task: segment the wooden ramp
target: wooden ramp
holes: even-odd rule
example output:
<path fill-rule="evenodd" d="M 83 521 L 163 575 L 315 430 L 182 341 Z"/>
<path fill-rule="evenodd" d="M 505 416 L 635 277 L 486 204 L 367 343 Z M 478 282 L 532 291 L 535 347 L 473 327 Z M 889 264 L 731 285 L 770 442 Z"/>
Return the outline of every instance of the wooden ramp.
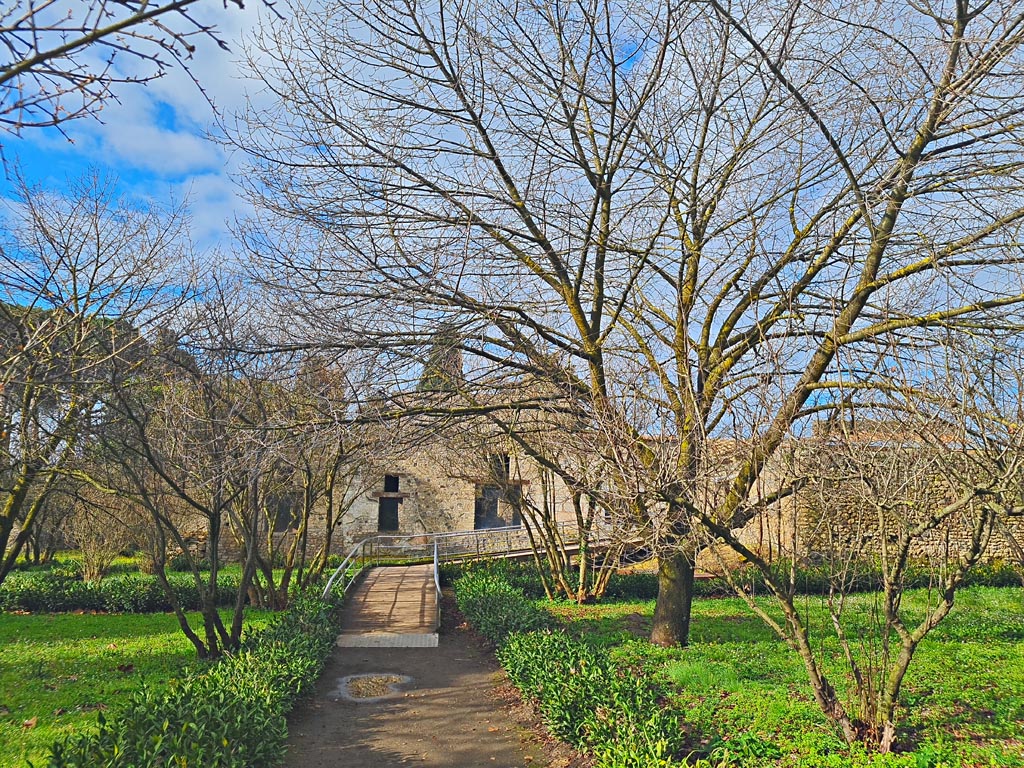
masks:
<path fill-rule="evenodd" d="M 439 618 L 437 595 L 432 564 L 411 566 L 377 567 L 368 570 L 359 584 L 347 595 L 343 612 L 341 633 L 336 643 L 343 647 L 436 647 Z"/>

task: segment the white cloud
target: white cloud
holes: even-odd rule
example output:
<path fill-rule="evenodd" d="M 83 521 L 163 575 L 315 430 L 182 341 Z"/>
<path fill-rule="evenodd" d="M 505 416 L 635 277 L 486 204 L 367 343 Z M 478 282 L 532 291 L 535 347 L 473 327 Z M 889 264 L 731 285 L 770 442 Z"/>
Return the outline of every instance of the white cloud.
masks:
<path fill-rule="evenodd" d="M 214 113 L 207 96 L 224 115 L 240 110 L 246 102 L 248 88 L 238 63 L 243 57 L 243 37 L 268 11 L 259 0 L 251 0 L 244 10 L 212 0 L 196 5 L 191 13 L 199 23 L 216 25 L 219 38 L 229 43 L 230 51 L 223 51 L 212 39 L 192 38 L 198 49 L 188 62 L 189 72 L 173 66 L 166 75 L 143 86 L 126 84 L 115 89 L 119 100 L 106 104 L 98 120 L 79 120 L 64 126 L 73 144 L 53 130 L 27 130 L 21 138 L 3 142 L 10 160 L 22 153 L 26 158 L 24 171 L 32 180 L 53 184 L 55 167 L 62 170 L 57 176 L 93 165 L 121 177 L 124 191 L 134 196 L 163 200 L 188 198 L 194 216 L 196 242 L 207 246 L 231 240 L 226 223 L 248 209 L 229 177 L 234 167 L 230 154 L 206 136 L 214 129 Z M 126 57 L 115 62 L 123 74 L 140 63 Z M 18 151 L 26 144 L 32 144 L 32 153 Z M 87 54 L 99 58 L 99 50 Z M 201 91 L 189 74 L 203 86 Z"/>
<path fill-rule="evenodd" d="M 191 178 L 179 185 L 176 191 L 176 197 L 187 200 L 191 212 L 193 239 L 200 248 L 206 248 L 227 242 L 231 237 L 230 229 L 234 224 L 235 218 L 251 215 L 252 211 L 250 204 L 239 196 L 237 186 L 225 174 L 205 174 Z"/>

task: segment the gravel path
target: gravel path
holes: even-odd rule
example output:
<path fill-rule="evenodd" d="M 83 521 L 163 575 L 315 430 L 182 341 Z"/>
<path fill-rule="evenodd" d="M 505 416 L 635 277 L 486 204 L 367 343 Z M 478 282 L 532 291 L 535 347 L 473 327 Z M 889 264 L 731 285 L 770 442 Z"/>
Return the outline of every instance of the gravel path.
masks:
<path fill-rule="evenodd" d="M 376 768 L 386 766 L 413 765 L 442 768 L 515 768 L 547 765 L 545 754 L 534 738 L 515 722 L 493 692 L 501 674 L 492 656 L 483 651 L 465 629 L 445 627 L 437 648 L 335 648 L 313 697 L 299 706 L 289 719 L 289 750 L 285 765 L 289 768 Z M 390 683 L 395 691 L 380 698 L 356 698 L 360 696 L 378 696 Z"/>

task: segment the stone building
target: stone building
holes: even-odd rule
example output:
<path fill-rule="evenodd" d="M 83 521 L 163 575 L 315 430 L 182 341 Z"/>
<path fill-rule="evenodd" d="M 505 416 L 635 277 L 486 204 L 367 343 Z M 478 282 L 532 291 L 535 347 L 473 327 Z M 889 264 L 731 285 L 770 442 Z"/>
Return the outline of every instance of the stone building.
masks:
<path fill-rule="evenodd" d="M 331 552 L 344 553 L 362 538 L 377 535 L 464 531 L 520 525 L 518 500 L 529 500 L 539 507 L 542 494 L 557 521 L 575 520 L 571 492 L 557 479 L 547 475 L 542 479 L 539 466 L 517 454 L 505 437 L 482 438 L 466 433 L 422 438 L 388 456 L 379 456 L 361 468 L 338 507 L 342 511 L 333 535 Z M 784 449 L 766 470 L 758 494 L 769 495 L 788 477 L 802 474 L 810 478 L 798 493 L 767 507 L 743 528 L 739 538 L 748 547 L 771 558 L 793 558 L 810 563 L 834 551 L 859 551 L 872 556 L 880 546 L 878 520 L 866 506 L 863 498 L 843 480 L 844 471 L 837 456 L 810 442 L 797 441 Z M 962 518 L 956 516 L 916 541 L 911 555 L 924 560 L 961 551 L 970 531 Z M 1024 540 L 1024 517 L 1004 517 L 992 534 L 985 557 L 1016 561 L 1022 558 L 1015 546 Z M 915 471 L 914 446 L 883 449 L 866 444 L 872 461 L 881 466 L 904 464 L 906 471 Z M 744 446 L 734 441 L 720 441 L 713 449 L 723 477 L 731 477 L 730 464 L 744 459 Z M 698 565 L 707 571 L 736 563 L 737 557 L 720 549 L 703 554 Z M 926 503 L 940 503 L 951 491 L 938 484 L 930 490 L 917 489 Z M 310 550 L 317 548 L 322 525 L 316 519 L 310 523 Z M 283 534 L 288 528 L 288 515 L 281 516 Z"/>
<path fill-rule="evenodd" d="M 884 538 L 891 545 L 903 531 L 918 527 L 926 518 L 965 494 L 964 476 L 984 471 L 982 462 L 968 461 L 969 456 L 945 448 L 940 455 L 913 441 L 892 439 L 892 434 L 858 434 L 851 442 L 830 447 L 826 441 L 795 441 L 784 448 L 765 472 L 767 492 L 780 488 L 784 478 L 803 478 L 798 491 L 766 509 L 739 531 L 739 539 L 751 549 L 772 559 L 780 557 L 812 562 L 836 555 L 841 557 L 852 553 L 870 558 L 879 556 Z M 941 523 L 914 536 L 909 556 L 918 561 L 953 561 L 968 550 L 980 500 L 949 516 Z M 1024 515 L 1014 510 L 1001 512 L 985 541 L 983 559 L 1024 563 Z M 709 567 L 716 559 L 735 563 L 734 555 L 704 559 Z M 964 471 L 952 471 L 959 461 Z M 872 483 L 864 483 L 864 477 L 871 475 Z"/>
<path fill-rule="evenodd" d="M 435 439 L 375 460 L 362 467 L 338 506 L 342 513 L 334 530 L 331 552 L 342 554 L 361 539 L 377 535 L 415 535 L 436 532 L 468 531 L 521 525 L 519 501 L 527 500 L 538 503 L 537 494 L 547 493 L 557 520 L 575 519 L 571 495 L 562 482 L 548 477 L 542 484 L 538 466 L 514 454 L 497 439 L 491 446 L 469 446 L 448 440 Z M 310 522 L 310 549 L 321 545 L 322 516 Z M 288 519 L 282 519 L 281 532 L 288 530 Z"/>

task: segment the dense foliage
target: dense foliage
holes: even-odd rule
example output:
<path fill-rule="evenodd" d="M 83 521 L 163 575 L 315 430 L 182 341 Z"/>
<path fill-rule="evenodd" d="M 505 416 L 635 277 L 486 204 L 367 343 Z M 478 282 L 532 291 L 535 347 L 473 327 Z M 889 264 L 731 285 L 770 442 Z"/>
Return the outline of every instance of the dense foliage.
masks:
<path fill-rule="evenodd" d="M 133 695 L 117 717 L 99 717 L 97 729 L 53 745 L 49 768 L 146 768 L 160 766 L 219 768 L 253 768 L 276 765 L 284 754 L 286 734 L 285 716 L 296 698 L 315 682 L 334 643 L 337 630 L 335 606 L 315 597 L 302 596 L 266 629 L 245 639 L 240 651 L 213 665 L 196 668 L 157 693 L 144 688 Z"/>
<path fill-rule="evenodd" d="M 599 768 L 655 768 L 668 765 L 681 744 L 683 734 L 674 715 L 662 708 L 660 701 L 664 692 L 657 683 L 612 660 L 607 652 L 561 632 L 512 633 L 497 654 L 512 681 L 525 697 L 535 702 L 552 734 L 579 748 L 593 752 Z"/>
<path fill-rule="evenodd" d="M 795 570 L 795 582 L 797 594 L 816 595 L 828 594 L 834 583 L 845 595 L 879 590 L 883 582 L 881 569 L 867 561 L 838 576 L 825 565 L 802 565 Z M 502 580 L 522 591 L 527 597 L 540 598 L 544 596 L 543 587 L 533 563 L 501 561 L 492 561 L 465 565 L 450 564 L 442 567 L 442 577 L 449 583 L 453 583 L 464 573 L 488 572 L 500 575 Z M 611 576 L 604 598 L 615 600 L 656 600 L 658 590 L 657 575 L 654 571 L 619 572 Z M 1001 560 L 994 560 L 974 566 L 967 574 L 964 586 L 1014 587 L 1023 585 L 1024 577 L 1018 567 Z M 695 581 L 694 594 L 698 597 L 732 597 L 735 593 L 734 588 L 722 578 L 706 578 Z M 753 568 L 735 574 L 736 584 L 749 594 L 766 594 L 768 590 L 762 574 Z M 909 568 L 904 586 L 908 589 L 935 587 L 935 572 L 931 569 L 922 566 Z M 779 561 L 774 565 L 780 573 L 789 574 L 789 562 Z"/>
<path fill-rule="evenodd" d="M 49 569 L 12 572 L 0 587 L 0 611 L 22 610 L 34 612 L 101 611 L 124 613 L 138 613 L 170 611 L 172 607 L 156 576 L 142 573 L 118 573 L 97 582 L 84 581 L 73 564 Z M 168 581 L 183 610 L 196 610 L 200 608 L 199 596 L 192 573 L 167 573 Z M 223 572 L 218 574 L 217 606 L 234 606 L 241 576 L 236 572 Z"/>
<path fill-rule="evenodd" d="M 496 646 L 501 646 L 512 633 L 547 629 L 556 625 L 549 613 L 536 606 L 533 601 L 526 597 L 521 589 L 511 584 L 498 572 L 492 572 L 485 569 L 479 569 L 470 572 L 455 582 L 455 594 L 459 609 L 480 633 Z"/>
<path fill-rule="evenodd" d="M 1024 767 L 1024 749 L 1018 736 L 1024 717 L 1024 665 L 1020 664 L 1023 636 L 1020 588 L 969 587 L 959 592 L 955 611 L 923 642 L 900 703 L 906 709 L 896 753 L 881 755 L 847 743 L 815 703 L 800 660 L 739 598 L 697 600 L 694 605 L 695 623 L 688 648 L 659 648 L 643 639 L 652 624 L 653 601 L 578 606 L 563 602 L 549 607 L 565 624 L 567 633 L 607 652 L 618 666 L 668 687 L 664 705 L 678 717 L 700 768 L 969 768 L 984 766 Z M 830 621 L 824 606 L 812 599 L 808 604 L 813 634 L 838 669 L 841 653 L 835 640 L 828 637 Z M 864 636 L 863 652 L 874 649 L 864 628 L 871 619 L 875 595 L 866 593 L 850 596 L 851 631 Z M 903 610 L 920 616 L 934 592 L 913 589 L 905 594 Z M 849 696 L 850 681 L 838 674 L 842 696 Z M 756 602 L 771 613 L 775 610 L 768 597 L 759 597 Z"/>
<path fill-rule="evenodd" d="M 679 746 L 681 732 L 674 717 L 660 707 L 661 689 L 649 680 L 615 664 L 606 652 L 560 632 L 550 614 L 525 597 L 521 589 L 509 583 L 500 572 L 476 569 L 454 582 L 459 608 L 478 631 L 498 647 L 498 655 L 512 682 L 522 691 L 525 697 L 535 702 L 551 732 L 577 747 L 593 753 L 600 768 L 655 768 L 666 764 Z"/>
<path fill-rule="evenodd" d="M 526 596 L 531 568 L 505 565 L 470 567 L 454 586 L 468 620 L 493 642 L 510 679 L 536 706 L 552 734 L 593 755 L 599 768 L 683 765 L 687 756 L 703 768 L 962 768 L 969 765 L 1024 766 L 1015 734 L 1024 715 L 1024 680 L 1016 663 L 1023 634 L 1019 617 L 1019 589 L 967 588 L 958 596 L 958 608 L 921 649 L 918 672 L 910 677 L 903 700 L 908 712 L 898 754 L 878 754 L 847 744 L 815 705 L 797 657 L 736 598 L 697 601 L 694 612 L 699 618 L 689 648 L 658 648 L 643 639 L 651 629 L 651 602 L 612 602 L 581 606 L 562 601 L 543 608 Z M 864 581 L 849 598 L 853 616 L 867 622 L 873 598 Z M 1002 584 L 1015 572 L 997 563 L 978 569 L 975 580 Z M 914 615 L 923 611 L 933 589 L 909 590 L 904 609 Z M 648 575 L 636 573 L 617 582 L 641 591 Z M 827 628 L 823 609 L 812 614 L 814 631 Z M 801 569 L 800 576 L 812 587 L 815 569 Z M 974 683 L 968 685 L 957 671 L 970 668 Z M 552 614 L 567 622 L 551 628 Z M 756 598 L 765 609 L 772 611 L 770 600 Z"/>
<path fill-rule="evenodd" d="M 132 614 L 92 613 L 18 613 L 0 613 L 0 713 L 8 712 L 0 717 L 0 766 L 25 766 L 27 759 L 44 766 L 52 743 L 95 726 L 97 712 L 119 711 L 135 691 L 145 685 L 155 691 L 181 675 L 184 668 L 196 663 L 195 648 L 182 632 L 176 616 L 169 613 Z M 245 616 L 245 633 L 254 632 L 268 624 L 275 616 L 269 612 L 247 609 Z"/>

